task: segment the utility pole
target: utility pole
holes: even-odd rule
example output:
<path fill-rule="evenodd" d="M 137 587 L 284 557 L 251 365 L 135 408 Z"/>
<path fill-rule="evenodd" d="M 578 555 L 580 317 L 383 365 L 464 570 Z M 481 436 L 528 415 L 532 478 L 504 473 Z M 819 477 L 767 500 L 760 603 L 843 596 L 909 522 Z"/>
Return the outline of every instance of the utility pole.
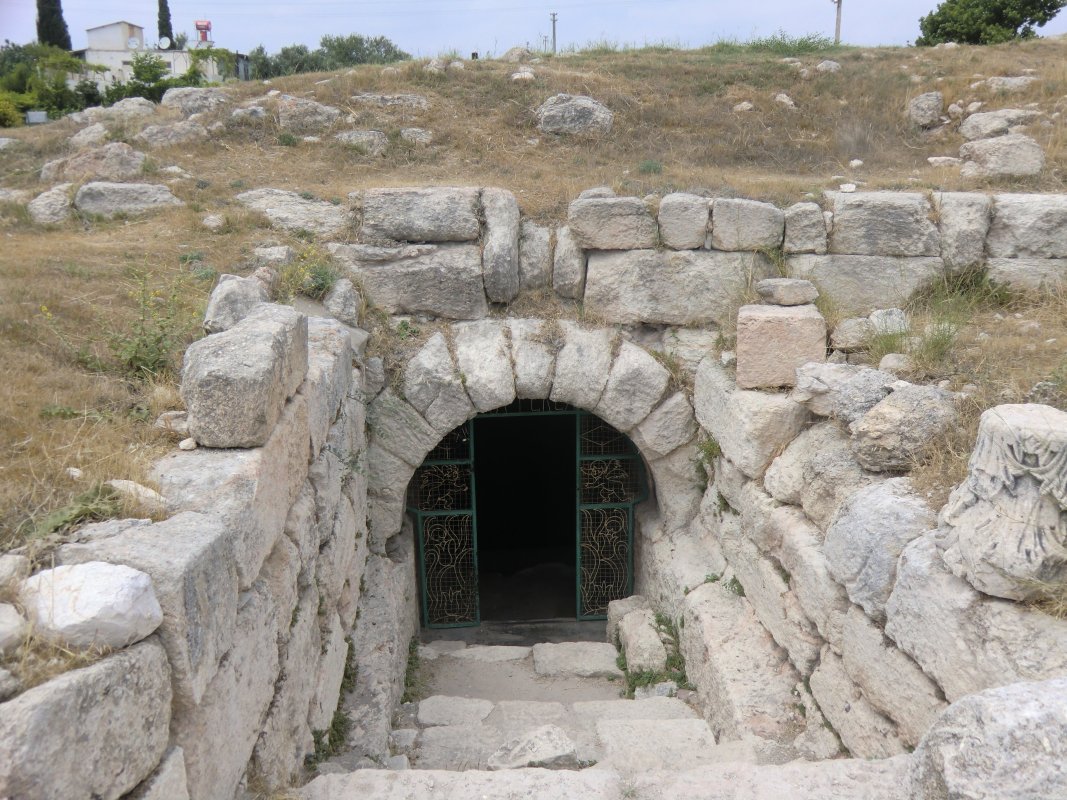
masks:
<path fill-rule="evenodd" d="M 555 55 L 557 51 L 556 24 L 558 17 L 557 12 L 550 12 L 550 16 L 552 24 L 552 51 Z"/>
<path fill-rule="evenodd" d="M 841 37 L 842 0 L 831 0 L 836 6 L 835 45 L 840 45 Z"/>

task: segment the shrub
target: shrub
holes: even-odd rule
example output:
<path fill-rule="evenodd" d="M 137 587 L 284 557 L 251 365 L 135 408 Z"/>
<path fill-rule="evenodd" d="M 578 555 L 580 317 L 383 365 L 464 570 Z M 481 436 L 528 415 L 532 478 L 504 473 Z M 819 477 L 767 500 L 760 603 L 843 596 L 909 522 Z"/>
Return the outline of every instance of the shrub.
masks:
<path fill-rule="evenodd" d="M 23 121 L 23 117 L 15 103 L 12 93 L 8 92 L 0 92 L 0 128 L 6 128 L 17 127 L 21 125 Z"/>
<path fill-rule="evenodd" d="M 1066 4 L 1067 0 L 945 0 L 931 13 L 920 19 L 921 36 L 916 40 L 916 45 L 929 46 L 945 42 L 954 42 L 970 44 L 993 44 L 1036 37 L 1035 26 L 1040 27 L 1055 17 Z"/>

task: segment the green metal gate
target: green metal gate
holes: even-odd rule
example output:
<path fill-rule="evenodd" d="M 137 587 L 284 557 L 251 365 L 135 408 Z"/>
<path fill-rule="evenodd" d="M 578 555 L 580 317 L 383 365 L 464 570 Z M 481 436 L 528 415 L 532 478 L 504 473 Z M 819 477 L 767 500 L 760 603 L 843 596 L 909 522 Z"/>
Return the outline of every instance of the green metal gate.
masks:
<path fill-rule="evenodd" d="M 648 497 L 647 482 L 642 460 L 628 437 L 594 415 L 561 403 L 524 400 L 488 413 L 493 416 L 524 416 L 567 415 L 575 417 L 575 457 L 577 462 L 575 496 L 575 542 L 577 618 L 583 620 L 605 619 L 609 602 L 632 594 L 634 507 Z M 431 629 L 480 625 L 478 576 L 477 509 L 475 480 L 476 444 L 470 420 L 446 435 L 415 473 L 408 490 L 407 507 L 414 517 L 418 549 L 423 622 Z"/>

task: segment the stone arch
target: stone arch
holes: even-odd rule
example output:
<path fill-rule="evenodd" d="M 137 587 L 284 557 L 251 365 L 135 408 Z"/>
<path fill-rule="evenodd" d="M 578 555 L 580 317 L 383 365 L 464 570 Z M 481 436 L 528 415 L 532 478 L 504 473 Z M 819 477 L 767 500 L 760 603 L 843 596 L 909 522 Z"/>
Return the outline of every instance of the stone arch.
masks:
<path fill-rule="evenodd" d="M 651 498 L 642 510 L 635 543 L 638 581 L 641 575 L 642 539 L 662 536 L 663 532 L 684 531 L 697 514 L 703 492 L 696 475 L 698 425 L 687 392 L 671 386 L 671 374 L 651 353 L 612 328 L 584 327 L 574 322 L 533 319 L 492 319 L 454 323 L 434 333 L 403 366 L 400 374 L 368 404 L 368 517 L 372 551 L 384 552 L 388 541 L 404 530 L 406 489 L 416 469 L 444 436 L 467 420 L 523 399 L 559 401 L 598 416 L 629 437 L 646 464 Z"/>

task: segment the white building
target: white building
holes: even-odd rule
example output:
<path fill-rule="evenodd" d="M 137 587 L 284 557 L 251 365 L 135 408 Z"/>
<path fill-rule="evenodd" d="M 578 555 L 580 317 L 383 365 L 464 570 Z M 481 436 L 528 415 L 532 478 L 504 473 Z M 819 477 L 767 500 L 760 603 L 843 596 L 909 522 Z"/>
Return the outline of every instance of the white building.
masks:
<path fill-rule="evenodd" d="M 90 73 L 89 77 L 103 90 L 114 81 L 128 82 L 132 77 L 132 57 L 139 53 L 149 53 L 163 60 L 172 76 L 180 75 L 188 71 L 193 62 L 189 50 L 163 50 L 155 48 L 155 43 L 146 43 L 143 27 L 126 21 L 119 21 L 114 23 L 87 29 L 88 45 L 86 49 L 73 51 L 73 55 L 88 63 L 105 67 L 108 71 L 100 73 Z M 208 59 L 200 65 L 206 81 L 217 82 L 222 80 L 214 60 Z M 198 42 L 202 46 L 211 42 Z"/>

